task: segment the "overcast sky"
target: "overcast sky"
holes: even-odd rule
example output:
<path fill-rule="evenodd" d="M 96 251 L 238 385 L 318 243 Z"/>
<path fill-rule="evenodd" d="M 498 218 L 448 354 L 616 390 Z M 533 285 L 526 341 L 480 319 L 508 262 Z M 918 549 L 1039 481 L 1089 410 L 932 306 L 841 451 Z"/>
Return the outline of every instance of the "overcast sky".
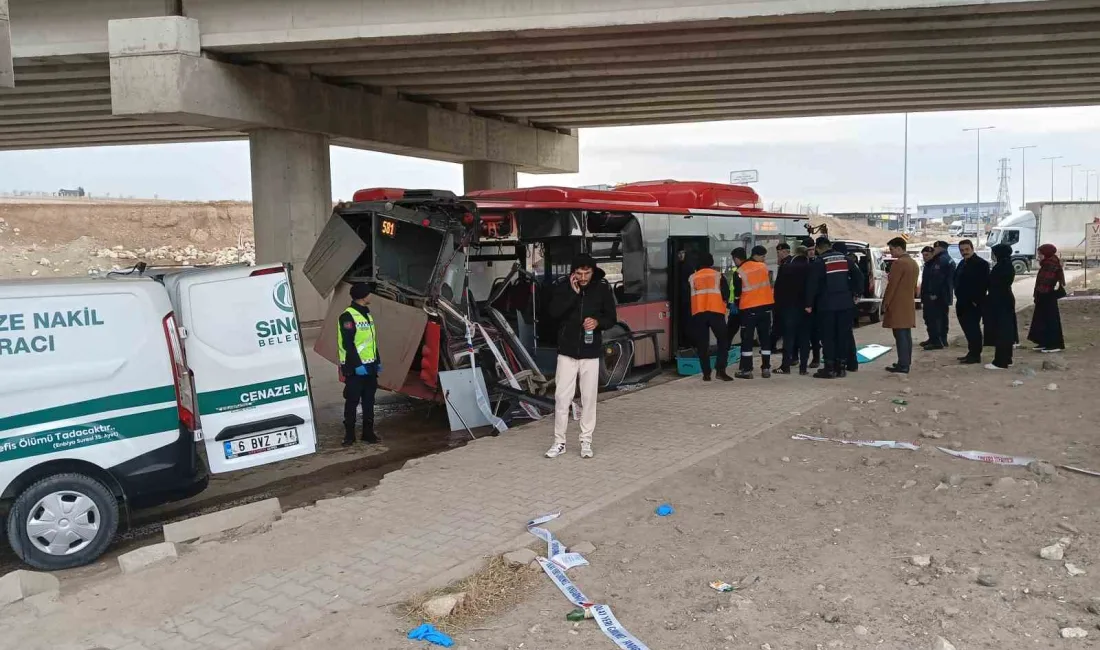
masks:
<path fill-rule="evenodd" d="M 823 211 L 875 210 L 902 204 L 903 154 L 903 115 L 874 115 L 612 128 L 581 131 L 580 174 L 553 176 L 520 175 L 520 185 L 614 183 L 662 178 L 726 181 L 731 170 L 758 168 L 761 182 L 755 186 L 765 202 L 816 204 Z M 1014 206 L 1020 203 L 1020 152 L 1010 150 L 1014 146 L 1039 145 L 1027 152 L 1027 199 L 1048 200 L 1051 192 L 1050 163 L 1041 157 L 1064 156 L 1055 166 L 1056 199 L 1069 199 L 1070 172 L 1063 164 L 1081 163 L 1080 169 L 1100 169 L 1100 107 L 913 114 L 909 121 L 909 204 L 971 202 L 976 198 L 975 134 L 961 131 L 966 127 L 996 126 L 982 133 L 981 192 L 984 202 L 997 199 L 999 158 L 1011 158 L 1010 196 Z M 251 192 L 247 143 L 215 143 L 0 152 L 0 191 L 25 190 L 55 191 L 59 188 L 83 186 L 93 193 L 179 199 L 250 199 Z M 338 148 L 332 148 L 333 198 L 349 198 L 357 188 L 378 186 L 429 187 L 461 191 L 462 175 L 458 165 Z M 1086 174 L 1080 171 L 1075 176 L 1075 198 L 1084 198 Z M 1097 175 L 1089 179 L 1090 199 L 1098 198 Z"/>

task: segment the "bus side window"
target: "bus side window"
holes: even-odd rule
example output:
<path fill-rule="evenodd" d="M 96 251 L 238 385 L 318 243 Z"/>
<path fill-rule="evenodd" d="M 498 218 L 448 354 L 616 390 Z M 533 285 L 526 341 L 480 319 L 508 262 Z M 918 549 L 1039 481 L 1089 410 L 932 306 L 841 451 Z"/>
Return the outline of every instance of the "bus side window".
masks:
<path fill-rule="evenodd" d="M 665 301 L 669 300 L 668 285 L 668 256 L 669 222 L 668 215 L 644 213 L 641 217 L 646 259 L 646 274 L 645 299 L 650 302 Z"/>

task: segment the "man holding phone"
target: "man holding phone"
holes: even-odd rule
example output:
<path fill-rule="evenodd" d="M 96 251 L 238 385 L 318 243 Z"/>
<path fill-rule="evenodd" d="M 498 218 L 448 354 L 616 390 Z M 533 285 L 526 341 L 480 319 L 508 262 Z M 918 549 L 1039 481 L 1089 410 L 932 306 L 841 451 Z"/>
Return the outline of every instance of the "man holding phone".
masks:
<path fill-rule="evenodd" d="M 547 458 L 555 458 L 565 452 L 569 412 L 579 383 L 582 408 L 580 424 L 581 458 L 593 458 L 592 437 L 595 426 L 600 357 L 602 352 L 602 331 L 611 328 L 617 321 L 614 295 L 603 270 L 599 269 L 591 255 L 581 254 L 574 258 L 568 281 L 557 284 L 548 307 L 550 317 L 558 322 L 558 351 L 556 377 L 554 443 L 545 454 Z"/>

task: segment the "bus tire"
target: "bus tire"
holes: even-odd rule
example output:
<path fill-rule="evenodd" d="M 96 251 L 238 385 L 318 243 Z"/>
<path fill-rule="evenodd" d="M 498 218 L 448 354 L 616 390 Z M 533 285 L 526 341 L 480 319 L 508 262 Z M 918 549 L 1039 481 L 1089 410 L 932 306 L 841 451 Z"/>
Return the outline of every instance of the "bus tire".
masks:
<path fill-rule="evenodd" d="M 106 550 L 114 538 L 119 522 L 118 502 L 111 490 L 97 480 L 81 473 L 65 473 L 47 477 L 31 485 L 16 498 L 8 516 L 7 531 L 10 545 L 16 556 L 35 569 L 51 571 L 86 565 L 98 559 Z M 62 550 L 50 544 L 60 536 L 65 538 L 59 543 L 68 542 L 69 550 Z M 64 517 L 69 511 L 75 515 L 70 521 Z"/>

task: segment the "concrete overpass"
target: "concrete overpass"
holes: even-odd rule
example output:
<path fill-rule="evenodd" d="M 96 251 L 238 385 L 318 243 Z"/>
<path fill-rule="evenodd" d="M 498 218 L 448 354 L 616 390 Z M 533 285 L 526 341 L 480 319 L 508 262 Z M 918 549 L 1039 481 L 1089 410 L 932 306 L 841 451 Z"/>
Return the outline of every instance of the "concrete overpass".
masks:
<path fill-rule="evenodd" d="M 0 0 L 0 149 L 11 149 L 250 138 L 260 259 L 302 259 L 328 211 L 328 143 L 464 163 L 467 189 L 515 184 L 515 172 L 570 172 L 578 167 L 576 128 L 728 119 L 1096 104 L 1100 101 L 1100 4 L 1094 0 L 413 0 L 96 0 Z"/>

